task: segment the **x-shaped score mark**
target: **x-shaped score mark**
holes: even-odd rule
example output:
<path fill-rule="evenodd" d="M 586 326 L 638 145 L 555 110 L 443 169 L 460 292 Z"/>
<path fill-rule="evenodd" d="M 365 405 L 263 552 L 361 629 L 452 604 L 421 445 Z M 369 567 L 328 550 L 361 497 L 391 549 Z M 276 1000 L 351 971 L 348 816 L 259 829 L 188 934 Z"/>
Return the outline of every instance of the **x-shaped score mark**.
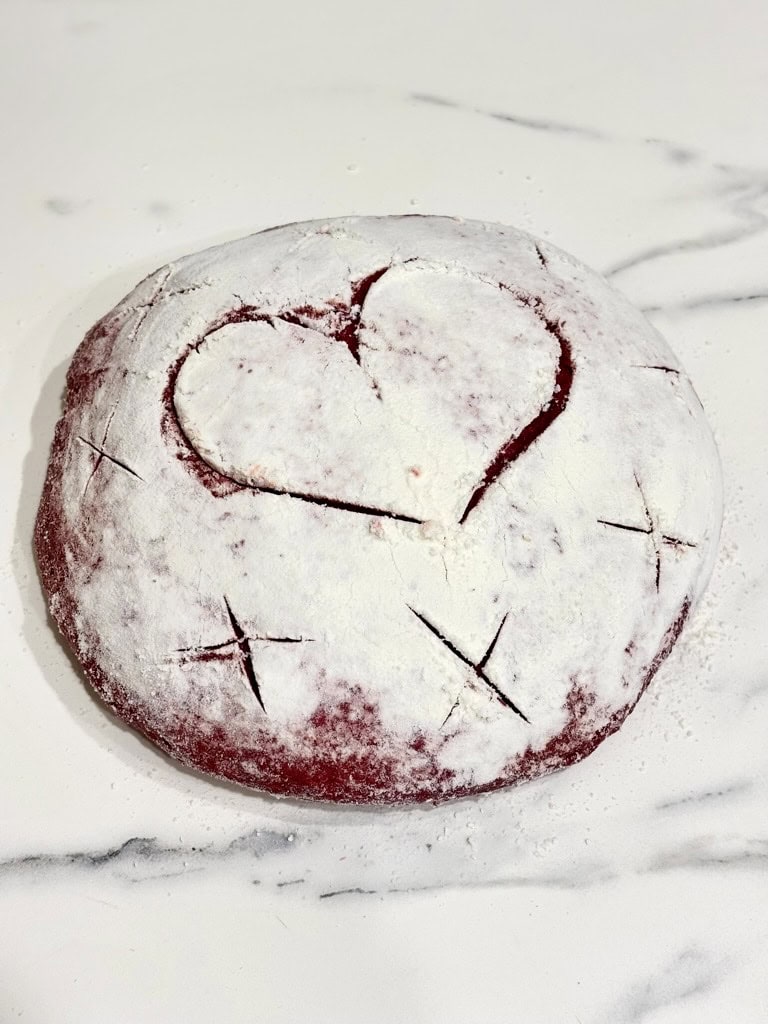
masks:
<path fill-rule="evenodd" d="M 655 559 L 655 587 L 658 594 L 660 587 L 661 566 L 662 558 L 662 546 L 666 545 L 677 548 L 696 548 L 695 543 L 663 533 L 657 520 L 652 516 L 642 487 L 636 473 L 634 477 L 643 504 L 646 526 L 642 527 L 599 518 L 597 522 L 605 526 L 629 532 L 641 534 L 649 537 L 653 544 Z"/>
<path fill-rule="evenodd" d="M 300 637 L 276 637 L 264 635 L 247 636 L 231 607 L 228 599 L 225 594 L 224 602 L 233 633 L 229 639 L 213 644 L 178 649 L 176 653 L 185 654 L 189 656 L 186 660 L 208 660 L 218 652 L 223 652 L 222 656 L 226 658 L 236 658 L 239 662 L 250 687 L 263 711 L 266 713 L 258 677 L 255 670 L 251 642 L 291 643 L 312 642 L 308 639 Z"/>
<path fill-rule="evenodd" d="M 465 654 L 453 643 L 431 622 L 422 614 L 408 604 L 409 609 L 438 640 L 459 660 L 475 674 L 494 694 L 500 702 L 530 725 L 530 720 L 511 699 L 487 676 L 486 669 L 494 650 L 507 618 L 508 613 L 504 615 L 490 644 L 480 660 L 475 662 Z M 456 706 L 455 703 L 444 722 L 448 719 Z"/>

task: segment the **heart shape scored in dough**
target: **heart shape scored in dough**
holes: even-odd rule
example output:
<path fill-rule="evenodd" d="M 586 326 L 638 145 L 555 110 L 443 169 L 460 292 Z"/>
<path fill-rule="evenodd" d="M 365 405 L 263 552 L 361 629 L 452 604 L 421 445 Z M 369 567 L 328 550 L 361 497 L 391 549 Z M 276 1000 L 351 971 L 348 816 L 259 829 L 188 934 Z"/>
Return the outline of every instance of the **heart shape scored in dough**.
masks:
<path fill-rule="evenodd" d="M 436 520 L 464 523 L 498 477 L 543 434 L 566 407 L 574 375 L 570 346 L 559 322 L 548 317 L 540 299 L 505 284 L 488 281 L 468 272 L 413 260 L 376 270 L 352 285 L 349 302 L 338 299 L 276 312 L 242 304 L 212 325 L 175 366 L 169 388 L 182 436 L 209 469 L 229 483 L 351 511 L 414 522 Z"/>

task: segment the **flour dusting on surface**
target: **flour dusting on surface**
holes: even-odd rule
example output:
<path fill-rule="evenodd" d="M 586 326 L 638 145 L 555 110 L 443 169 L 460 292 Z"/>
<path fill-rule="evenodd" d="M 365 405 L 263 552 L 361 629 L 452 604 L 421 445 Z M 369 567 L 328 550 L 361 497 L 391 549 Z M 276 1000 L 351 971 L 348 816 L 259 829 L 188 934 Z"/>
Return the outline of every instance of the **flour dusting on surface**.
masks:
<path fill-rule="evenodd" d="M 167 751 L 196 768 L 279 794 L 352 802 L 437 801 L 529 779 L 579 760 L 622 723 L 675 643 L 712 570 L 721 520 L 720 467 L 704 414 L 688 379 L 656 330 L 600 277 L 555 248 L 511 228 L 443 218 L 391 217 L 291 225 L 181 259 L 151 276 L 91 331 L 75 357 L 37 528 L 37 547 L 53 613 L 106 703 Z"/>

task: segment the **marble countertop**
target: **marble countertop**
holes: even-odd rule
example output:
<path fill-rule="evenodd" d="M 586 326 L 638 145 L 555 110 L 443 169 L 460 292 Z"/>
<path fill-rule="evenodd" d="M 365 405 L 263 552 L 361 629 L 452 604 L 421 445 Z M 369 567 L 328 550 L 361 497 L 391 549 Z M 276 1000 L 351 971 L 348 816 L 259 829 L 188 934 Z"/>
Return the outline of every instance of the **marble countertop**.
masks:
<path fill-rule="evenodd" d="M 765 129 L 768 10 L 762 0 L 603 3 L 399 0 L 384 8 L 341 0 L 283 4 L 5 0 L 0 45 L 0 130 L 5 158 L 0 263 L 1 401 L 6 468 L 0 501 L 0 1024 L 262 1022 L 454 1022 L 570 1024 L 762 1022 L 768 1019 L 768 788 L 767 513 L 768 142 Z M 176 256 L 280 222 L 342 213 L 445 213 L 511 223 L 551 240 L 607 274 L 658 325 L 689 370 L 718 438 L 725 473 L 726 513 L 720 558 L 706 599 L 644 700 L 619 733 L 579 766 L 516 790 L 436 808 L 366 811 L 297 806 L 241 792 L 183 771 L 109 717 L 86 689 L 48 623 L 31 553 L 31 530 L 68 361 L 85 330 L 147 272 Z"/>

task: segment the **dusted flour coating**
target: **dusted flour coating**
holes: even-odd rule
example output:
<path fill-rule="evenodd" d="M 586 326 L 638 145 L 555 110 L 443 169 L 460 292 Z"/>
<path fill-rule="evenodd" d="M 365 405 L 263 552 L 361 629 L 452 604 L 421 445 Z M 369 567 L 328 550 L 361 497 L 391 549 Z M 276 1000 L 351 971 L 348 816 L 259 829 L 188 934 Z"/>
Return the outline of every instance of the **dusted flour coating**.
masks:
<path fill-rule="evenodd" d="M 90 331 L 73 359 L 36 528 L 38 558 L 52 613 L 95 688 L 114 711 L 172 755 L 195 768 L 280 795 L 359 803 L 437 800 L 495 789 L 552 771 L 583 758 L 620 726 L 673 646 L 712 569 L 721 521 L 720 465 L 704 414 L 687 377 L 655 329 L 600 277 L 560 251 L 510 227 L 435 217 L 344 218 L 289 225 L 187 257 L 154 273 Z"/>

